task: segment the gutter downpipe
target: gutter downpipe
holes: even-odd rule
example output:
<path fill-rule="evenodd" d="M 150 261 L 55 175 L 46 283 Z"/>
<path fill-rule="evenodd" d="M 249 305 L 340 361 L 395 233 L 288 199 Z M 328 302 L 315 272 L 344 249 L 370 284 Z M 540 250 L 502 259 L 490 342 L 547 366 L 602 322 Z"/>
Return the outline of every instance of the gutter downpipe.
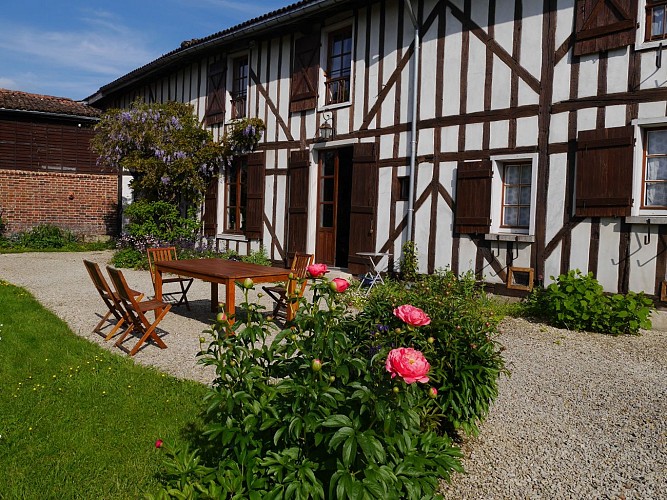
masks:
<path fill-rule="evenodd" d="M 420 54 L 420 40 L 419 25 L 412 9 L 411 0 L 405 0 L 405 4 L 412 23 L 415 30 L 414 41 L 415 45 L 414 54 L 414 66 L 412 96 L 411 131 L 411 146 L 410 157 L 409 180 L 408 212 L 407 227 L 407 241 L 413 241 L 414 201 L 414 178 L 416 166 L 417 142 L 417 102 L 419 91 L 419 69 L 418 65 Z"/>

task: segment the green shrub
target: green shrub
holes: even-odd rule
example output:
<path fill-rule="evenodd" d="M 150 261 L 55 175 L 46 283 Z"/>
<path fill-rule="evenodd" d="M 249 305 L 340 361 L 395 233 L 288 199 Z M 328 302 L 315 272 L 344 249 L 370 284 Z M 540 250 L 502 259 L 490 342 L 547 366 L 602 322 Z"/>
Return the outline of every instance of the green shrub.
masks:
<path fill-rule="evenodd" d="M 111 261 L 112 265 L 118 268 L 147 269 L 148 265 L 147 257 L 146 253 L 133 248 L 120 248 L 113 254 Z"/>
<path fill-rule="evenodd" d="M 314 294 L 312 302 L 301 301 L 295 320 L 277 334 L 262 314 L 264 307 L 248 301 L 248 289 L 244 289 L 247 317 L 231 325 L 223 318 L 212 326 L 212 340 L 202 339 L 202 362 L 215 368 L 217 376 L 206 399 L 206 422 L 199 450 L 172 449 L 163 496 L 178 498 L 434 498 L 440 478 L 448 479 L 452 471 L 461 471 L 460 452 L 436 422 L 455 405 L 469 403 L 451 395 L 453 382 L 445 362 L 438 359 L 446 349 L 439 344 L 444 338 L 428 339 L 440 326 L 413 326 L 394 317 L 391 328 L 349 315 L 327 279 L 316 279 L 311 286 Z M 393 379 L 385 364 L 398 347 L 418 348 L 431 365 L 428 378 L 412 382 L 401 372 Z M 467 336 L 456 348 L 460 350 L 478 351 Z M 464 382 L 473 392 L 481 373 Z M 493 342 L 479 350 L 494 350 Z M 501 368 L 493 367 L 496 378 Z"/>
<path fill-rule="evenodd" d="M 48 224 L 40 224 L 25 232 L 18 235 L 18 244 L 23 247 L 36 250 L 49 249 L 60 249 L 77 246 L 77 237 L 70 231 L 62 229 L 54 225 Z"/>
<path fill-rule="evenodd" d="M 614 334 L 638 334 L 640 328 L 651 328 L 650 316 L 652 307 L 652 301 L 642 293 L 637 294 L 632 292 L 625 295 L 618 294 L 610 296 L 605 294 L 602 287 L 591 273 L 584 275 L 578 270 L 571 270 L 566 274 L 562 274 L 550 284 L 546 289 L 536 289 L 528 298 L 526 302 L 529 313 L 550 323 L 555 326 L 574 330 Z"/>
<path fill-rule="evenodd" d="M 413 282 L 418 278 L 418 260 L 416 252 L 416 244 L 412 241 L 406 241 L 402 247 L 402 257 L 400 265 L 401 277 L 403 281 Z"/>
<path fill-rule="evenodd" d="M 259 250 L 251 252 L 249 255 L 241 257 L 241 260 L 244 262 L 256 264 L 266 266 L 271 266 L 272 264 L 271 260 L 267 256 L 265 248 L 262 245 Z"/>
<path fill-rule="evenodd" d="M 163 201 L 154 201 L 140 200 L 131 204 L 125 209 L 124 214 L 128 219 L 126 230 L 127 234 L 135 239 L 150 238 L 158 241 L 175 243 L 181 240 L 194 241 L 200 225 L 193 213 L 188 217 L 182 217 L 177 206 Z"/>
<path fill-rule="evenodd" d="M 501 316 L 494 314 L 494 307 L 476 281 L 472 272 L 459 276 L 448 270 L 440 270 L 432 275 L 422 275 L 420 280 L 408 287 L 402 284 L 388 280 L 386 285 L 374 287 L 367 302 L 358 318 L 359 328 L 356 335 L 357 342 L 364 342 L 370 350 L 393 340 L 388 338 L 378 343 L 378 337 L 366 332 L 385 326 L 391 331 L 399 325 L 392 313 L 393 309 L 399 305 L 408 303 L 427 311 L 432 323 L 420 329 L 420 335 L 409 339 L 411 344 L 425 349 L 430 337 L 433 343 L 427 347 L 433 352 L 433 364 L 437 364 L 438 368 L 432 378 L 434 386 L 444 395 L 442 399 L 438 398 L 438 409 L 428 417 L 443 430 L 455 435 L 460 431 L 474 435 L 479 432 L 479 424 L 487 416 L 491 402 L 498 396 L 498 378 L 501 373 L 507 373 L 501 353 L 502 348 L 494 339 Z"/>

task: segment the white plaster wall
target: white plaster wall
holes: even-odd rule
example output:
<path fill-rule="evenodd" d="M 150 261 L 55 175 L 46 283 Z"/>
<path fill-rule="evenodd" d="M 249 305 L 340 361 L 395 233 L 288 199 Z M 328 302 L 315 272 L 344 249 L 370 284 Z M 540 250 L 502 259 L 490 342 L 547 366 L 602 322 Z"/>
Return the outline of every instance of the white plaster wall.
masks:
<path fill-rule="evenodd" d="M 483 29 L 487 32 L 488 18 L 488 0 L 477 0 L 471 3 L 471 17 L 473 21 Z"/>
<path fill-rule="evenodd" d="M 525 105 L 531 105 L 539 103 L 539 94 L 534 91 L 523 79 L 518 79 L 518 105 L 522 106 Z"/>
<path fill-rule="evenodd" d="M 377 96 L 381 90 L 380 84 L 378 81 L 378 76 L 380 68 L 379 41 L 380 34 L 378 29 L 372 29 L 370 32 L 370 39 L 369 43 L 370 49 L 370 59 L 368 68 L 369 86 L 368 104 L 369 110 L 376 101 Z M 370 8 L 372 19 L 376 22 L 379 18 L 380 12 L 380 8 L 379 4 L 373 4 Z M 379 126 L 376 113 L 368 128 L 375 128 Z M 364 28 L 361 33 L 366 33 Z M 358 101 L 359 104 L 364 101 Z M 363 82 L 361 86 L 363 89 Z"/>
<path fill-rule="evenodd" d="M 420 273 L 426 273 L 428 265 L 428 247 L 430 223 L 431 215 L 430 216 L 431 203 L 424 203 L 419 210 L 415 210 L 415 217 L 414 226 L 415 236 L 414 240 L 417 247 Z M 415 196 L 416 200 L 426 188 L 431 181 L 433 173 L 433 165 L 426 163 L 419 164 L 419 174 L 417 180 L 417 186 Z"/>
<path fill-rule="evenodd" d="M 619 258 L 620 224 L 619 219 L 602 219 L 600 223 L 600 238 L 598 258 L 598 266 L 597 279 L 606 291 L 612 292 L 616 292 L 618 287 Z"/>
<path fill-rule="evenodd" d="M 565 198 L 567 171 L 567 154 L 563 153 L 550 156 L 550 169 L 546 217 L 545 240 L 545 244 L 549 243 L 561 228 L 563 224 L 563 207 L 565 202 Z"/>
<path fill-rule="evenodd" d="M 365 57 L 366 43 L 365 29 L 367 14 L 365 9 L 359 9 L 355 33 L 355 41 L 356 51 L 353 59 L 354 61 L 352 89 L 354 106 L 354 113 L 353 128 L 357 130 L 361 127 L 364 117 L 363 113 L 364 93 L 364 77 L 366 69 Z"/>
<path fill-rule="evenodd" d="M 558 277 L 560 273 L 560 263 L 562 247 L 559 244 L 558 246 L 545 261 L 544 274 L 543 279 L 545 287 L 546 286 L 554 281 L 550 277 Z M 535 280 L 539 280 L 539 276 L 535 276 Z"/>
<path fill-rule="evenodd" d="M 380 144 L 379 159 L 389 159 L 393 157 L 393 135 L 386 134 L 381 136 L 380 137 Z"/>
<path fill-rule="evenodd" d="M 531 116 L 533 117 L 517 118 L 517 133 L 516 144 L 518 147 L 525 146 L 531 146 L 537 144 L 538 126 L 538 116 Z"/>
<path fill-rule="evenodd" d="M 570 93 L 571 68 L 569 60 L 569 53 L 559 61 L 554 70 L 552 102 L 555 103 L 569 99 Z"/>
<path fill-rule="evenodd" d="M 570 256 L 569 260 L 570 264 L 570 269 L 579 269 L 585 274 L 588 268 L 588 258 L 590 242 L 590 221 L 589 219 L 579 224 L 572 230 L 571 235 Z"/>
<path fill-rule="evenodd" d="M 605 108 L 605 126 L 608 128 L 626 126 L 626 105 L 617 105 L 615 106 L 609 106 Z"/>
<path fill-rule="evenodd" d="M 482 150 L 483 128 L 483 123 L 474 123 L 472 124 L 466 125 L 465 144 L 465 148 L 467 151 L 478 150 Z"/>
<path fill-rule="evenodd" d="M 560 113 L 551 115 L 550 125 L 549 130 L 549 143 L 567 142 L 568 138 L 568 113 Z"/>
<path fill-rule="evenodd" d="M 497 121 L 491 122 L 490 127 L 490 148 L 504 148 L 508 147 L 509 121 L 507 120 Z"/>
<path fill-rule="evenodd" d="M 543 20 L 543 3 L 538 1 L 524 1 L 522 5 L 523 9 L 522 27 L 521 34 L 521 65 L 527 69 L 536 79 L 540 80 L 541 70 L 542 50 L 538 50 L 543 46 L 542 32 Z"/>
<path fill-rule="evenodd" d="M 577 127 L 578 131 L 587 130 L 591 130 L 596 128 L 597 110 L 596 108 L 590 108 L 586 109 L 582 109 L 577 111 Z"/>
<path fill-rule="evenodd" d="M 632 225 L 631 228 L 630 249 L 629 247 L 630 261 L 629 286 L 630 290 L 638 292 L 643 291 L 649 294 L 654 294 L 655 281 L 657 246 L 658 240 L 656 227 L 651 227 L 651 233 L 648 244 L 645 244 L 645 238 L 648 237 L 648 225 Z"/>
<path fill-rule="evenodd" d="M 435 108 L 434 104 L 437 67 L 437 22 L 434 22 L 426 33 L 422 34 L 421 55 L 420 93 L 421 99 L 421 105 L 419 111 L 419 117 L 421 120 L 435 118 Z M 405 81 L 405 90 L 411 87 L 412 81 Z"/>
<path fill-rule="evenodd" d="M 597 54 L 589 54 L 580 56 L 579 75 L 579 81 L 578 96 L 581 97 L 592 96 L 597 95 L 598 74 L 599 66 L 599 59 Z"/>
<path fill-rule="evenodd" d="M 627 91 L 629 56 L 629 52 L 627 47 L 615 50 L 608 51 L 607 68 L 607 93 L 623 92 Z"/>
<path fill-rule="evenodd" d="M 474 242 L 466 235 L 461 235 L 459 249 L 459 274 L 462 274 L 469 270 L 475 271 L 476 252 L 477 248 Z"/>
<path fill-rule="evenodd" d="M 496 16 L 494 30 L 494 39 L 508 54 L 512 54 L 514 34 L 514 12 L 515 0 L 496 0 Z M 495 80 L 495 67 L 494 69 L 494 82 Z"/>
<path fill-rule="evenodd" d="M 441 131 L 441 146 L 443 150 L 450 151 L 456 151 L 458 144 L 458 126 L 450 126 L 448 127 L 443 127 Z"/>
<path fill-rule="evenodd" d="M 505 109 L 510 107 L 511 73 L 510 68 L 501 59 L 494 55 L 493 60 L 493 83 L 491 91 L 491 105 L 492 109 Z"/>
<path fill-rule="evenodd" d="M 486 74 L 486 66 L 485 62 L 486 54 L 486 46 L 475 36 L 471 34 L 469 38 L 469 59 L 467 81 L 467 112 L 470 113 L 484 110 L 484 93 Z"/>
<path fill-rule="evenodd" d="M 660 69 L 656 67 L 656 50 L 641 51 L 641 65 L 640 88 L 645 89 L 665 87 L 667 80 L 667 67 L 665 54 L 663 51 L 663 63 Z"/>
<path fill-rule="evenodd" d="M 435 258 L 435 265 L 436 269 L 451 266 L 452 250 L 454 214 L 442 197 L 439 197 L 437 213 L 438 221 L 438 231 L 436 239 Z M 439 181 L 449 194 L 453 196 L 454 190 L 456 162 L 440 162 Z"/>
<path fill-rule="evenodd" d="M 390 232 L 390 216 L 392 208 L 391 204 L 392 178 L 392 168 L 381 168 L 378 172 L 378 183 L 379 181 L 378 192 L 377 221 L 376 230 L 376 245 L 382 245 L 388 239 Z"/>
<path fill-rule="evenodd" d="M 397 14 L 396 9 L 388 8 L 393 4 L 389 4 L 386 13 L 386 17 L 384 37 L 384 56 L 382 82 L 384 86 L 396 68 L 397 64 L 397 52 L 396 48 L 397 32 L 397 24 L 395 21 Z M 381 106 L 381 118 L 382 126 L 390 126 L 394 124 L 394 112 L 396 101 L 396 86 L 394 85 L 389 91 Z M 405 86 L 403 91 L 407 91 L 409 87 Z"/>
<path fill-rule="evenodd" d="M 434 150 L 434 129 L 423 129 L 417 131 L 418 140 L 417 149 L 418 155 L 433 154 Z"/>
<path fill-rule="evenodd" d="M 461 66 L 460 58 L 462 41 L 461 36 L 462 25 L 447 9 L 446 28 L 445 32 L 446 38 L 444 60 L 444 70 L 446 77 L 445 79 L 448 90 L 445 95 L 444 108 L 444 115 L 458 115 L 460 110 L 459 100 L 460 96 Z"/>

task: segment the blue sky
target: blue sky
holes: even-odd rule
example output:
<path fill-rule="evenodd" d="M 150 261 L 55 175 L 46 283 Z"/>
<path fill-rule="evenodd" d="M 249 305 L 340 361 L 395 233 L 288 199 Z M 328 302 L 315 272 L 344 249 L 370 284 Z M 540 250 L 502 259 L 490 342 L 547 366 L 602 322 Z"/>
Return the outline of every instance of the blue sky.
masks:
<path fill-rule="evenodd" d="M 80 100 L 92 94 L 102 86 L 166 53 L 178 48 L 182 41 L 209 35 L 265 13 L 292 4 L 295 0 L 260 0 L 240 1 L 218 0 L 49 0 L 5 0 L 0 15 L 0 88 L 64 97 Z"/>

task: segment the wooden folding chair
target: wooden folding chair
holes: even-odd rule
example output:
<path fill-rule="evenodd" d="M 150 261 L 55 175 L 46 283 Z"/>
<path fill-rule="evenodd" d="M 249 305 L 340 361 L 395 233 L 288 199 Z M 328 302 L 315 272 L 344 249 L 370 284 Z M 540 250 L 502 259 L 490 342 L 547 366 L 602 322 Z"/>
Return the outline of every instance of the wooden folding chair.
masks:
<path fill-rule="evenodd" d="M 290 285 L 294 287 L 298 286 L 295 281 L 291 281 L 285 285 L 263 286 L 263 290 L 276 302 L 273 312 L 274 317 L 282 316 L 286 314 L 287 302 L 290 297 L 296 297 L 301 298 L 305 291 L 306 285 L 305 281 L 297 290 L 290 290 Z M 305 278 L 308 266 L 311 265 L 314 259 L 314 255 L 310 254 L 303 254 L 297 252 L 294 257 L 291 267 L 291 271 L 294 276 L 299 279 Z"/>
<path fill-rule="evenodd" d="M 110 340 L 117 332 L 122 325 L 127 322 L 129 327 L 129 319 L 119 301 L 118 295 L 112 291 L 102 273 L 98 264 L 84 259 L 84 264 L 89 275 L 95 287 L 108 309 L 108 311 L 94 328 L 93 332 L 105 337 L 105 341 Z M 104 333 L 103 325 L 107 322 L 113 323 L 110 318 L 113 314 L 116 320 L 115 324 L 108 334 Z M 130 292 L 138 302 L 144 297 L 143 293 L 129 289 Z"/>
<path fill-rule="evenodd" d="M 157 334 L 156 329 L 157 326 L 171 308 L 170 304 L 154 299 L 138 302 L 132 294 L 121 271 L 108 266 L 106 267 L 120 301 L 131 322 L 131 324 L 114 345 L 118 347 L 133 356 L 148 338 L 152 338 L 159 347 L 163 349 L 167 347 Z M 140 339 L 132 349 L 128 351 L 122 344 L 126 337 L 135 330 L 141 335 Z M 155 311 L 155 319 L 152 323 L 146 316 L 146 312 Z"/>
<path fill-rule="evenodd" d="M 176 296 L 180 295 L 180 299 L 173 305 L 179 306 L 184 302 L 189 312 L 190 308 L 187 298 L 187 293 L 194 279 L 179 276 L 173 277 L 162 277 L 163 290 L 163 296 Z M 155 261 L 166 261 L 177 260 L 176 247 L 166 247 L 164 248 L 147 248 L 147 253 L 148 261 L 154 288 L 155 288 Z M 170 283 L 179 283 L 181 292 L 164 292 L 164 285 Z"/>

